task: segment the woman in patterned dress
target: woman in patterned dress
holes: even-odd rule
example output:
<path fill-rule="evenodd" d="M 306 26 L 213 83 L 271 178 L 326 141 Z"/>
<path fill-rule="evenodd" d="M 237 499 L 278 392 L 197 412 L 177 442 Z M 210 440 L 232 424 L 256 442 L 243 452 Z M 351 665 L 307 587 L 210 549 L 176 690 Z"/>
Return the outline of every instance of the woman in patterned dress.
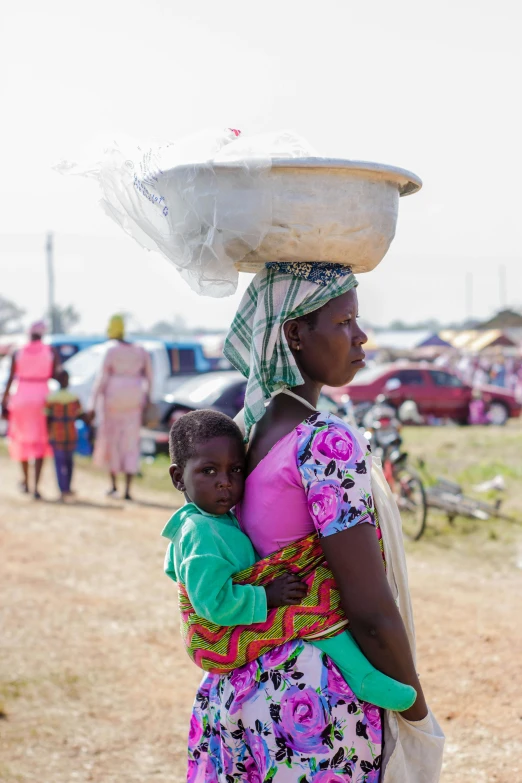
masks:
<path fill-rule="evenodd" d="M 242 526 L 262 557 L 316 530 L 339 588 L 352 633 L 371 662 L 387 674 L 416 688 L 418 700 L 403 716 L 410 721 L 423 721 L 428 711 L 414 666 L 404 626 L 386 579 L 380 547 L 370 479 L 371 456 L 365 438 L 337 417 L 315 411 L 322 385 L 345 386 L 363 365 L 365 336 L 357 323 L 356 280 L 345 266 L 272 264 L 255 278 L 241 304 L 225 346 L 228 359 L 248 377 L 245 405 L 246 433 L 256 424 L 249 448 L 249 473 L 239 515 Z M 228 675 L 206 675 L 197 694 L 190 723 L 188 783 L 267 783 L 338 783 L 349 780 L 355 783 L 376 783 L 381 780 L 382 727 L 380 709 L 357 699 L 331 660 L 314 646 L 300 640 L 289 642 Z"/>
<path fill-rule="evenodd" d="M 130 493 L 133 476 L 138 473 L 140 454 L 140 433 L 143 411 L 151 393 L 153 380 L 150 356 L 144 348 L 126 341 L 123 317 L 116 315 L 111 318 L 108 329 L 108 337 L 116 342 L 107 352 L 94 389 L 90 415 L 93 417 L 101 402 L 101 419 L 97 431 L 93 459 L 94 464 L 108 471 L 111 482 L 108 496 L 117 496 L 117 477 L 121 472 L 125 477 L 124 499 L 133 500 Z"/>

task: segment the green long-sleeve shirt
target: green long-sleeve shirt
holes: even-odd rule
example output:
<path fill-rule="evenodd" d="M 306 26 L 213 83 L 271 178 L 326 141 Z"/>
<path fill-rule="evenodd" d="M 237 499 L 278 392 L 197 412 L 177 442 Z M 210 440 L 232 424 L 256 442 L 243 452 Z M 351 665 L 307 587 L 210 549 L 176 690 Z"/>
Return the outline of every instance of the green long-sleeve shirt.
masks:
<path fill-rule="evenodd" d="M 257 558 L 249 538 L 241 531 L 237 520 L 232 513 L 216 516 L 204 512 L 193 503 L 189 503 L 175 513 L 162 531 L 162 535 L 171 541 L 167 550 L 164 569 L 167 575 L 177 582 L 181 582 L 185 587 L 194 610 L 201 617 L 222 626 L 247 625 L 265 621 L 267 617 L 267 605 L 265 588 L 261 587 L 233 584 L 232 575 L 256 563 Z"/>

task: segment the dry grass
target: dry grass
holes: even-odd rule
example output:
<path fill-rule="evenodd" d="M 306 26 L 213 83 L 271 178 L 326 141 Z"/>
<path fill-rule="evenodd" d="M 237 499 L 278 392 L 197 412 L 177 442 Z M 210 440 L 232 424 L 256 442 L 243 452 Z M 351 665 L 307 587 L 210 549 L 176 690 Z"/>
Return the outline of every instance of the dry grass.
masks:
<path fill-rule="evenodd" d="M 133 781 L 175 783 L 183 780 L 188 716 L 199 675 L 182 650 L 178 634 L 175 590 L 161 572 L 165 545 L 158 534 L 178 500 L 174 493 L 147 490 L 148 476 L 135 491 L 142 503 L 126 504 L 104 499 L 105 484 L 92 470 L 78 472 L 79 503 L 65 506 L 52 502 L 38 504 L 16 493 L 16 467 L 0 456 L 0 544 L 4 562 L 1 574 L 0 729 L 0 781 L 52 783 Z M 463 533 L 467 523 L 458 521 L 453 531 L 438 523 L 424 542 L 409 548 L 410 577 L 417 620 L 419 667 L 427 695 L 448 736 L 444 783 L 522 780 L 522 724 L 521 629 L 517 622 L 522 573 L 515 563 L 520 558 L 520 527 L 495 525 L 496 539 L 489 538 L 488 524 L 481 523 Z M 436 474 L 464 475 L 490 459 L 514 471 L 508 478 L 512 510 L 520 508 L 518 441 L 522 431 L 465 430 L 412 430 L 406 435 L 412 452 L 424 455 Z M 44 492 L 50 499 L 55 492 L 49 464 Z M 162 486 L 161 468 L 152 466 L 154 486 Z"/>
<path fill-rule="evenodd" d="M 474 427 L 405 428 L 405 444 L 413 464 L 419 460 L 424 461 L 424 467 L 419 470 L 428 484 L 440 477 L 459 483 L 466 494 L 492 503 L 499 497 L 502 501 L 502 512 L 513 519 L 513 523 L 492 518 L 486 521 L 458 517 L 451 526 L 446 517 L 436 511 L 430 510 L 426 538 L 434 547 L 455 550 L 491 559 L 498 563 L 508 558 L 515 565 L 521 554 L 517 546 L 521 534 L 522 514 L 522 422 L 517 421 L 504 428 Z M 472 487 L 501 474 L 506 482 L 506 493 L 477 494 Z"/>
<path fill-rule="evenodd" d="M 187 715 L 199 676 L 181 648 L 177 630 L 175 589 L 161 573 L 165 544 L 159 534 L 178 499 L 174 494 L 151 498 L 141 491 L 144 502 L 135 505 L 104 501 L 104 483 L 86 472 L 77 478 L 82 500 L 77 506 L 32 502 L 11 490 L 17 476 L 11 465 L 2 459 L 1 546 L 6 562 L 2 570 L 0 696 L 4 717 L 0 724 L 0 780 L 57 783 L 76 781 L 182 781 Z M 46 497 L 55 492 L 49 470 Z"/>

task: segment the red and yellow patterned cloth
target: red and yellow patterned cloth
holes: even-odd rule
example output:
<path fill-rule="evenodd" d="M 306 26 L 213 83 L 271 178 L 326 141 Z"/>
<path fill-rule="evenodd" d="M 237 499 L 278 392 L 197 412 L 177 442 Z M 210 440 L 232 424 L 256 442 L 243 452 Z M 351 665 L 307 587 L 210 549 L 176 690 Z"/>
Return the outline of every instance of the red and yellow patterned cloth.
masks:
<path fill-rule="evenodd" d="M 269 610 L 266 622 L 243 626 L 219 626 L 197 615 L 192 607 L 185 588 L 182 584 L 178 584 L 182 637 L 189 655 L 200 668 L 213 673 L 224 674 L 255 660 L 265 653 L 278 646 L 294 639 L 310 637 L 326 638 L 340 632 L 347 624 L 333 576 L 326 563 L 317 533 L 314 533 L 287 546 L 234 576 L 234 583 L 264 586 L 289 571 L 298 574 L 308 587 L 307 597 L 298 606 L 286 606 Z"/>
<path fill-rule="evenodd" d="M 79 399 L 72 393 L 65 389 L 62 389 L 48 396 L 46 403 L 46 413 L 49 423 L 49 440 L 54 449 L 61 451 L 74 451 L 77 443 L 77 432 L 75 422 L 82 414 L 82 409 Z"/>

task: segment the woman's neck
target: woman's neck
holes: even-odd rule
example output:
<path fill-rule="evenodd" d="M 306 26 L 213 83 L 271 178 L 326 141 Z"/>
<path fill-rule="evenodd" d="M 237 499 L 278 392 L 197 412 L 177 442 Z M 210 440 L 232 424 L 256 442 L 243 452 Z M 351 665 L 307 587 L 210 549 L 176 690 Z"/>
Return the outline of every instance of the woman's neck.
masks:
<path fill-rule="evenodd" d="M 315 409 L 318 401 L 319 391 L 314 392 L 306 383 L 298 387 L 293 387 L 291 395 L 281 393 L 274 396 L 267 408 L 265 414 L 255 427 L 248 451 L 247 460 L 247 476 L 274 446 L 279 441 L 287 435 L 312 414 L 305 400 Z"/>
<path fill-rule="evenodd" d="M 317 406 L 322 387 L 322 385 L 315 382 L 310 379 L 306 379 L 303 385 L 291 388 L 292 392 L 302 398 L 315 407 Z"/>

